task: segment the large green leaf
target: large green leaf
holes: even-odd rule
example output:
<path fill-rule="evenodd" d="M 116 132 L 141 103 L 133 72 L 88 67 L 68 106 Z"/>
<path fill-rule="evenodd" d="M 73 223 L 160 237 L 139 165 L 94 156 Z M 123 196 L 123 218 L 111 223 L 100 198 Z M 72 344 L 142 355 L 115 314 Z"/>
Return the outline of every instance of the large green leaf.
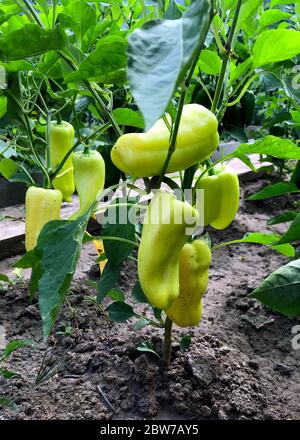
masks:
<path fill-rule="evenodd" d="M 274 63 L 292 58 L 300 53 L 300 31 L 288 29 L 278 29 L 274 30 L 267 30 L 259 35 L 252 49 L 254 67 L 259 67 L 267 64 Z"/>
<path fill-rule="evenodd" d="M 159 20 L 146 23 L 143 27 L 135 30 L 129 37 L 128 56 L 128 77 L 135 100 L 144 116 L 146 129 L 150 128 L 163 113 L 167 107 L 178 81 L 183 75 L 190 64 L 197 51 L 203 44 L 209 28 L 212 10 L 212 2 L 208 0 L 192 0 L 190 5 L 181 18 L 174 20 Z"/>
<path fill-rule="evenodd" d="M 127 62 L 126 51 L 127 43 L 125 39 L 119 36 L 109 36 L 101 40 L 100 40 L 96 47 L 85 60 L 82 61 L 77 71 L 73 72 L 67 76 L 66 81 L 71 82 L 86 80 L 101 82 L 107 84 L 124 82 L 126 78 L 126 60 Z"/>
<path fill-rule="evenodd" d="M 56 321 L 60 309 L 67 295 L 78 261 L 84 235 L 91 210 L 87 214 L 73 221 L 61 220 L 52 221 L 46 224 L 39 235 L 37 245 L 32 251 L 28 253 L 16 263 L 16 267 L 32 267 L 31 292 L 39 291 L 39 306 L 43 324 L 43 334 L 46 341 Z"/>
<path fill-rule="evenodd" d="M 0 59 L 5 61 L 18 60 L 34 56 L 39 55 L 50 50 L 59 50 L 63 49 L 65 45 L 66 37 L 60 27 L 57 27 L 53 30 L 47 29 L 43 29 L 36 24 L 25 24 L 22 28 L 4 35 L 0 39 Z"/>
<path fill-rule="evenodd" d="M 279 138 L 279 137 L 269 135 L 263 138 L 258 140 L 252 144 L 242 144 L 232 153 L 231 157 L 239 157 L 240 155 L 251 154 L 262 154 L 272 156 L 281 159 L 295 159 L 300 160 L 300 148 L 293 142 L 291 140 Z"/>
<path fill-rule="evenodd" d="M 248 243 L 261 244 L 266 246 L 286 256 L 291 257 L 295 257 L 295 250 L 292 245 L 288 244 L 278 244 L 281 237 L 276 234 L 269 234 L 257 232 L 252 233 L 248 233 L 241 239 L 234 240 L 227 242 L 221 243 L 220 245 L 216 245 L 216 248 L 222 247 L 224 246 L 237 244 L 242 243 Z"/>
<path fill-rule="evenodd" d="M 254 291 L 250 296 L 257 299 L 261 302 L 275 311 L 280 312 L 288 316 L 295 316 L 300 314 L 300 259 L 292 261 L 286 265 L 282 266 L 266 278 Z"/>
<path fill-rule="evenodd" d="M 247 198 L 247 200 L 261 200 L 269 198 L 271 198 L 284 195 L 291 193 L 295 193 L 300 191 L 294 183 L 290 182 L 279 182 L 274 184 L 273 184 L 264 188 L 263 189 Z"/>

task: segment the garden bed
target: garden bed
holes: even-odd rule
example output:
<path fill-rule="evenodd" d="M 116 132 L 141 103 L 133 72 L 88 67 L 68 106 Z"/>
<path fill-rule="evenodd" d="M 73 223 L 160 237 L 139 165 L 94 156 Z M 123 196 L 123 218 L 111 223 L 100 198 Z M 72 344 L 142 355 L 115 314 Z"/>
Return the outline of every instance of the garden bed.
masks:
<path fill-rule="evenodd" d="M 23 375 L 10 381 L 0 378 L 0 393 L 15 400 L 17 410 L 3 410 L 0 418 L 5 419 L 223 419 L 298 419 L 300 412 L 300 351 L 292 348 L 292 327 L 300 322 L 299 318 L 290 319 L 271 311 L 247 296 L 263 278 L 286 261 L 286 258 L 262 246 L 240 244 L 233 247 L 225 247 L 214 252 L 208 291 L 205 297 L 203 320 L 198 328 L 183 330 L 175 327 L 171 367 L 163 371 L 159 359 L 153 354 L 136 351 L 142 341 L 151 341 L 157 351 L 161 351 L 162 331 L 147 327 L 137 332 L 132 329 L 133 319 L 122 325 L 109 322 L 94 303 L 87 299 L 96 292 L 85 283 L 84 276 L 94 278 L 98 270 L 91 270 L 96 254 L 91 244 L 85 247 L 73 285 L 71 294 L 47 349 L 42 341 L 41 324 L 36 302 L 29 304 L 27 283 L 24 279 L 0 294 L 0 325 L 7 341 L 18 338 L 33 338 L 37 343 L 36 348 L 26 347 L 14 353 L 7 366 Z M 284 231 L 284 226 L 267 228 L 265 220 L 292 205 L 288 197 L 258 202 L 242 202 L 237 218 L 227 230 L 220 232 L 209 230 L 214 242 L 239 238 L 248 231 Z M 125 265 L 119 285 L 124 292 L 131 292 L 137 272 L 133 261 Z M 265 179 L 242 184 L 243 199 L 270 182 Z M 35 386 L 35 380 L 44 357 L 44 368 L 54 363 L 47 380 Z M 184 334 L 192 334 L 192 346 L 185 352 L 179 350 L 179 339 Z M 1 272 L 11 264 L 16 258 L 1 261 Z M 147 306 L 136 305 L 140 312 L 147 311 Z"/>

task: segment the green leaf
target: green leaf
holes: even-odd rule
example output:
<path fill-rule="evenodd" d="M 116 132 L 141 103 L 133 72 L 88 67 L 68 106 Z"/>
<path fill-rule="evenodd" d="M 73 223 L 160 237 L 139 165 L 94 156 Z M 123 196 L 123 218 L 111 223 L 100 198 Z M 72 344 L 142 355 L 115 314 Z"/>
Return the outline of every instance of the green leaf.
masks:
<path fill-rule="evenodd" d="M 268 64 L 286 60 L 294 57 L 300 53 L 300 31 L 288 29 L 278 29 L 276 30 L 268 30 L 260 33 L 254 45 L 252 50 L 254 67 L 259 67 Z"/>
<path fill-rule="evenodd" d="M 149 302 L 144 293 L 142 289 L 139 281 L 137 280 L 133 288 L 132 293 L 133 296 L 136 300 L 137 301 L 141 303 L 149 304 Z"/>
<path fill-rule="evenodd" d="M 31 288 L 31 294 L 32 296 L 38 288 L 39 294 L 39 306 L 43 324 L 43 334 L 46 341 L 55 323 L 61 307 L 65 300 L 77 265 L 87 224 L 93 208 L 93 205 L 86 214 L 73 221 L 63 220 L 57 220 L 48 222 L 43 228 L 38 238 L 37 246 L 21 260 L 17 263 L 17 267 L 32 267 Z"/>
<path fill-rule="evenodd" d="M 299 66 L 295 66 L 291 69 L 282 69 L 281 76 L 281 80 L 284 87 L 285 93 L 299 105 L 300 105 L 300 88 L 299 84 L 300 80 L 299 70 Z"/>
<path fill-rule="evenodd" d="M 295 255 L 295 249 L 289 244 L 277 244 L 280 237 L 279 235 L 275 234 L 253 233 L 249 233 L 245 235 L 241 241 L 242 242 L 254 243 L 261 244 L 265 245 L 278 252 L 288 257 L 294 257 Z"/>
<path fill-rule="evenodd" d="M 283 266 L 278 269 L 270 275 L 251 293 L 251 297 L 257 299 L 265 305 L 276 311 L 288 316 L 296 316 L 300 314 L 300 258 Z"/>
<path fill-rule="evenodd" d="M 156 352 L 153 346 L 150 342 L 142 342 L 137 348 L 138 351 L 141 352 L 148 352 L 153 354 L 160 358 L 159 354 Z"/>
<path fill-rule="evenodd" d="M 275 6 L 279 5 L 290 4 L 299 3 L 299 0 L 271 0 L 270 3 L 270 7 L 273 8 Z"/>
<path fill-rule="evenodd" d="M 289 243 L 295 242 L 296 241 L 300 241 L 300 212 L 295 218 L 286 233 L 282 236 L 278 242 L 278 244 Z"/>
<path fill-rule="evenodd" d="M 16 411 L 17 408 L 14 402 L 10 399 L 4 396 L 1 396 L 0 394 L 0 406 L 5 407 L 9 407 L 14 411 Z"/>
<path fill-rule="evenodd" d="M 242 239 L 234 240 L 228 242 L 222 243 L 216 247 L 221 246 L 236 244 L 241 243 L 249 243 L 262 244 L 288 257 L 295 257 L 295 250 L 292 245 L 288 244 L 277 244 L 280 239 L 280 235 L 275 234 L 255 233 L 247 233 Z"/>
<path fill-rule="evenodd" d="M 174 0 L 170 0 L 169 3 L 168 8 L 165 14 L 164 18 L 166 19 L 173 20 L 181 18 L 182 14 L 180 10 L 177 5 L 176 1 Z"/>
<path fill-rule="evenodd" d="M 284 222 L 288 222 L 294 220 L 294 219 L 298 214 L 297 212 L 293 211 L 287 211 L 284 213 L 280 214 L 273 217 L 267 221 L 267 225 L 272 225 L 279 224 Z"/>
<path fill-rule="evenodd" d="M 96 24 L 96 14 L 95 7 L 91 6 L 93 5 L 83 0 L 73 0 L 75 1 L 68 2 L 67 6 L 63 10 L 63 14 L 68 15 L 72 19 L 70 22 L 70 27 L 74 32 L 78 39 L 81 40 L 87 31 Z"/>
<path fill-rule="evenodd" d="M 179 344 L 182 351 L 189 349 L 191 345 L 192 341 L 192 339 L 191 335 L 183 335 L 181 339 Z"/>
<path fill-rule="evenodd" d="M 264 11 L 260 18 L 260 23 L 261 27 L 266 27 L 278 22 L 289 19 L 292 15 L 292 14 L 286 12 L 279 9 L 270 9 Z"/>
<path fill-rule="evenodd" d="M 97 302 L 101 303 L 106 296 L 111 290 L 117 282 L 120 276 L 121 271 L 122 267 L 122 264 L 114 268 L 111 266 L 109 262 L 105 265 L 105 266 L 104 270 L 102 274 L 99 282 L 98 289 Z"/>
<path fill-rule="evenodd" d="M 7 110 L 7 98 L 4 96 L 0 96 L 0 119 L 6 114 Z"/>
<path fill-rule="evenodd" d="M 133 326 L 133 330 L 137 331 L 143 328 L 148 325 L 149 325 L 149 321 L 145 319 L 141 319 L 137 321 L 136 321 Z"/>
<path fill-rule="evenodd" d="M 256 27 L 256 22 L 259 16 L 262 6 L 263 0 L 243 0 L 239 16 L 237 27 L 242 29 L 245 34 L 252 35 Z"/>
<path fill-rule="evenodd" d="M 15 340 L 11 341 L 7 344 L 0 357 L 0 361 L 2 361 L 7 358 L 15 351 L 25 346 L 34 346 L 35 344 L 35 342 L 31 339 L 25 339 L 21 340 Z"/>
<path fill-rule="evenodd" d="M 132 110 L 128 108 L 118 108 L 114 110 L 113 109 L 113 114 L 116 120 L 119 125 L 129 126 L 136 127 L 142 129 L 144 129 L 144 120 L 142 114 L 138 112 Z"/>
<path fill-rule="evenodd" d="M 217 75 L 220 73 L 221 67 L 221 63 L 222 65 L 221 59 L 216 52 L 209 50 L 205 49 L 201 51 L 201 53 L 200 58 L 198 63 L 201 70 L 203 72 L 207 74 L 213 75 Z"/>
<path fill-rule="evenodd" d="M 109 305 L 106 309 L 111 320 L 115 322 L 123 322 L 127 321 L 131 317 L 135 316 L 135 312 L 134 312 L 132 307 L 124 302 L 117 301 Z"/>
<path fill-rule="evenodd" d="M 144 117 L 146 129 L 150 128 L 164 112 L 174 92 L 177 82 L 185 73 L 197 51 L 203 44 L 209 29 L 211 12 L 211 2 L 207 0 L 192 0 L 189 7 L 185 12 L 182 17 L 176 20 L 160 20 L 147 22 L 144 26 L 133 31 L 129 37 L 128 56 L 128 77 L 134 98 Z"/>
<path fill-rule="evenodd" d="M 118 83 L 123 83 L 126 78 L 126 63 L 127 59 L 126 54 L 126 48 L 127 44 L 125 39 L 119 36 L 107 36 L 99 41 L 95 50 L 90 53 L 88 57 L 81 62 L 78 70 L 68 75 L 66 79 L 67 82 L 73 82 L 87 80 L 109 84 Z"/>
<path fill-rule="evenodd" d="M 108 212 L 108 216 L 105 222 L 102 226 L 102 235 L 105 236 L 118 237 L 136 242 L 135 231 L 135 225 L 128 221 L 128 213 L 132 206 L 122 206 L 126 203 L 132 203 L 132 199 L 125 197 L 121 199 L 117 198 L 112 201 L 112 205 L 123 204 L 119 207 L 113 207 L 106 212 Z M 132 244 L 115 240 L 104 240 L 104 246 L 105 254 L 112 268 L 115 268 L 121 264 L 132 252 L 134 248 Z"/>
<path fill-rule="evenodd" d="M 34 56 L 39 55 L 50 50 L 60 50 L 64 48 L 66 40 L 65 34 L 60 27 L 56 27 L 54 30 L 46 29 L 42 29 L 38 24 L 25 24 L 22 28 L 6 34 L 0 38 L 0 59 L 9 61 L 12 60 L 18 60 Z"/>
<path fill-rule="evenodd" d="M 17 73 L 10 73 L 8 81 L 8 89 L 9 91 L 7 99 L 7 113 L 10 120 L 18 125 L 19 127 L 24 128 L 26 124 L 25 125 L 25 120 L 23 110 L 24 105 L 23 98 L 21 90 L 21 86 L 20 75 Z"/>
<path fill-rule="evenodd" d="M 24 60 L 17 60 L 19 61 L 1 62 L 0 60 L 0 66 L 4 67 L 7 72 L 13 72 L 24 71 L 28 71 L 33 69 L 33 67 L 32 63 L 29 62 Z"/>
<path fill-rule="evenodd" d="M 113 300 L 116 301 L 123 301 L 125 300 L 124 293 L 121 291 L 117 289 L 113 289 L 109 291 L 107 295 L 109 297 Z"/>
<path fill-rule="evenodd" d="M 15 372 L 13 372 L 4 368 L 0 368 L 0 376 L 1 376 L 7 379 L 11 379 L 13 377 L 20 376 L 20 374 Z"/>
<path fill-rule="evenodd" d="M 232 67 L 236 65 L 232 64 L 231 63 L 230 80 L 230 85 L 234 84 L 235 81 L 239 80 L 247 73 L 252 69 L 253 63 L 253 59 L 254 58 L 250 57 L 245 60 L 245 61 L 238 65 L 239 66 L 234 67 Z"/>
<path fill-rule="evenodd" d="M 267 128 L 272 127 L 275 125 L 291 119 L 291 114 L 288 112 L 280 112 L 276 113 L 270 118 L 265 119 L 263 123 L 263 128 Z"/>
<path fill-rule="evenodd" d="M 0 281 L 2 282 L 9 283 L 7 284 L 11 283 L 11 282 L 8 276 L 4 274 L 0 273 Z"/>
<path fill-rule="evenodd" d="M 285 195 L 291 193 L 295 193 L 300 192 L 300 191 L 294 183 L 290 182 L 279 182 L 274 184 L 273 184 L 264 188 L 263 189 L 247 198 L 247 200 L 261 200 L 274 197 Z"/>
<path fill-rule="evenodd" d="M 281 159 L 295 159 L 300 160 L 300 148 L 294 143 L 290 140 L 280 138 L 278 137 L 270 135 L 258 140 L 252 144 L 242 144 L 230 155 L 233 157 L 238 157 L 242 154 L 262 154 L 272 156 Z"/>
<path fill-rule="evenodd" d="M 6 178 L 7 179 L 11 178 L 14 174 L 15 175 L 18 169 L 18 165 L 11 159 L 7 158 L 2 158 L 4 159 L 0 160 L 0 174 Z"/>

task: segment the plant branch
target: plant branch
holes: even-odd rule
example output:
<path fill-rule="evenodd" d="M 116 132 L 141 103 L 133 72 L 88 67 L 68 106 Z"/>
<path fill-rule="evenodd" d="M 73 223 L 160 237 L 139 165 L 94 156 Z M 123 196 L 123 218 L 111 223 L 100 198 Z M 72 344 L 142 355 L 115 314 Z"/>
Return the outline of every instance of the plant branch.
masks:
<path fill-rule="evenodd" d="M 171 344 L 172 338 L 171 338 L 173 321 L 167 316 L 166 318 L 165 325 L 164 343 L 163 350 L 163 358 L 164 366 L 167 367 L 170 365 L 171 353 Z"/>
<path fill-rule="evenodd" d="M 237 0 L 237 3 L 234 16 L 233 21 L 227 41 L 224 49 L 221 69 L 217 84 L 215 93 L 211 109 L 212 113 L 216 113 L 221 96 L 225 76 L 228 62 L 232 48 L 233 39 L 235 32 L 242 3 L 242 0 Z"/>
<path fill-rule="evenodd" d="M 194 55 L 190 68 L 186 77 L 182 84 L 178 107 L 174 124 L 170 139 L 170 142 L 167 156 L 165 161 L 161 172 L 156 187 L 160 188 L 162 182 L 165 174 L 166 174 L 169 163 L 174 152 L 176 148 L 176 141 L 179 129 L 180 122 L 187 92 L 195 69 L 197 65 L 199 56 L 200 56 L 204 43 L 205 38 L 202 38 L 200 43 L 198 49 Z M 213 10 L 209 19 L 212 20 L 213 16 Z"/>
<path fill-rule="evenodd" d="M 31 14 L 37 23 L 40 27 L 45 28 L 44 24 L 43 23 L 40 19 L 38 15 L 34 9 L 31 4 L 28 0 L 23 0 L 24 3 L 28 11 L 30 11 Z"/>
<path fill-rule="evenodd" d="M 51 178 L 54 179 L 60 171 L 69 157 L 72 153 L 80 144 L 81 142 L 79 138 L 77 141 L 72 147 L 66 154 L 62 160 L 51 174 Z M 87 144 L 89 140 L 96 136 L 98 134 L 100 134 L 110 127 L 110 123 L 106 123 L 108 124 L 105 124 L 99 129 L 95 132 L 86 138 L 84 142 Z"/>

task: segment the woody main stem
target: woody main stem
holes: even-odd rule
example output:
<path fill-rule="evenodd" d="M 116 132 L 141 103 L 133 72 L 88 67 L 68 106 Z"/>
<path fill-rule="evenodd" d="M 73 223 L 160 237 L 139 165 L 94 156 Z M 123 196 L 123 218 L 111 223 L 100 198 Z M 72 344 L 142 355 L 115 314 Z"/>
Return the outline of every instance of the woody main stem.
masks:
<path fill-rule="evenodd" d="M 172 327 L 173 323 L 171 319 L 167 316 L 165 323 L 164 345 L 163 348 L 163 362 L 165 367 L 168 367 L 170 364 L 171 353 L 172 331 Z"/>

